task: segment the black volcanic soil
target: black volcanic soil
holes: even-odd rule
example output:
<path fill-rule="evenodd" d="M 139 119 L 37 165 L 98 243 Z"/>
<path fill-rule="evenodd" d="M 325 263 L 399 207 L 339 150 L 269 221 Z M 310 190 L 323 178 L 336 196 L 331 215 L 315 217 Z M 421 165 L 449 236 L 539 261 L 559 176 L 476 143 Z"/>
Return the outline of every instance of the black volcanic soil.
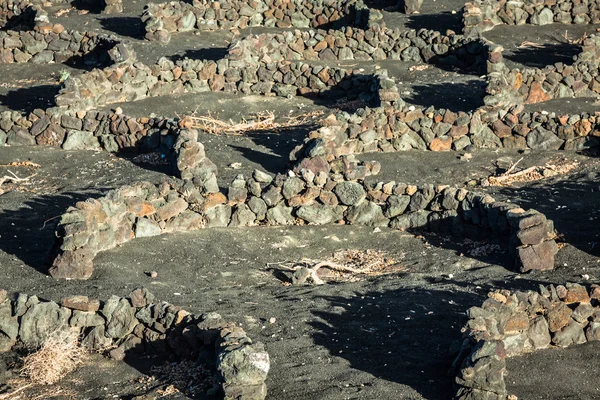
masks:
<path fill-rule="evenodd" d="M 540 165 L 562 157 L 581 164 L 571 174 L 504 188 L 474 187 L 500 198 L 538 209 L 552 218 L 565 243 L 558 256 L 555 271 L 522 275 L 513 272 L 505 253 L 471 257 L 473 248 L 485 243 L 470 244 L 463 240 L 354 226 L 267 227 L 205 230 L 137 240 L 97 256 L 94 277 L 87 281 L 55 281 L 47 275 L 47 257 L 58 216 L 77 201 L 138 180 L 163 181 L 171 172 L 167 166 L 137 164 L 129 157 L 92 152 L 30 147 L 0 147 L 0 166 L 14 161 L 31 161 L 42 165 L 37 169 L 1 166 L 0 177 L 11 171 L 22 177 L 37 173 L 30 181 L 0 196 L 0 287 L 58 301 L 62 296 L 78 294 L 105 299 L 114 294 L 124 296 L 137 287 L 146 286 L 158 297 L 196 313 L 214 311 L 242 325 L 253 339 L 265 343 L 271 358 L 271 371 L 267 382 L 270 400 L 331 399 L 450 399 L 453 393 L 449 349 L 460 336 L 468 307 L 481 304 L 490 288 L 535 289 L 540 283 L 597 282 L 600 277 L 599 179 L 600 165 L 597 156 L 565 152 L 478 151 L 468 160 L 459 158 L 463 153 L 414 152 L 360 155 L 360 159 L 376 159 L 382 163 L 382 172 L 375 179 L 419 183 L 468 185 L 497 172 L 497 165 L 522 158 L 521 167 Z M 597 380 L 598 346 L 593 344 L 565 350 L 552 350 L 509 360 L 509 391 L 522 399 L 599 399 Z M 340 249 L 384 250 L 404 267 L 401 272 L 356 282 L 302 287 L 286 286 L 265 269 L 267 263 L 325 258 Z M 289 151 L 304 138 L 310 127 L 236 137 L 202 136 L 208 155 L 219 167 L 219 184 L 225 188 L 236 174 L 249 175 L 255 167 L 273 173 L 286 171 Z M 236 119 L 269 109 L 279 117 L 332 107 L 301 98 L 291 100 L 266 97 L 207 93 L 166 97 L 119 105 L 127 115 L 174 115 L 194 112 Z M 139 59 L 150 64 L 162 56 L 217 57 L 233 36 L 228 32 L 176 35 L 167 47 L 141 41 L 136 19 L 144 4 L 128 1 L 123 16 L 72 13 L 55 19 L 69 28 L 111 31 L 133 40 Z M 45 388 L 24 391 L 20 399 L 37 398 L 126 399 L 143 392 L 138 381 L 149 372 L 138 363 L 120 363 L 95 356 L 84 368 L 68 376 L 52 390 Z M 370 62 L 364 68 L 385 68 L 403 84 L 403 97 L 410 104 L 441 107 L 452 103 L 467 111 L 480 105 L 483 78 L 430 68 L 412 74 L 409 63 Z M 74 74 L 83 72 L 71 66 L 0 65 L 0 111 L 32 109 L 50 104 L 61 69 Z M 554 49 L 537 54 L 519 46 L 524 40 L 535 41 L 556 49 L 566 28 L 571 39 L 596 30 L 594 26 L 556 26 L 536 27 L 498 28 L 484 35 L 505 46 L 514 66 L 527 66 L 532 60 L 549 64 L 558 61 Z M 388 25 L 459 30 L 461 1 L 427 1 L 421 14 L 407 17 L 389 7 L 384 12 Z M 536 105 L 541 110 L 566 112 L 593 111 L 599 109 L 591 98 L 568 102 L 552 102 Z M 146 275 L 149 270 L 159 272 L 155 280 Z"/>

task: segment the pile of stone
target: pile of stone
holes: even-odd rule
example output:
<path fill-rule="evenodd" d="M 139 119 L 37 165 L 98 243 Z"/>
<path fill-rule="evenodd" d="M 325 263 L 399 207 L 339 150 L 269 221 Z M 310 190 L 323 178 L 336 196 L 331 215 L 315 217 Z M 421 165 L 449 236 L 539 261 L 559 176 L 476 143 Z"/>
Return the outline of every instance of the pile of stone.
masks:
<path fill-rule="evenodd" d="M 196 360 L 200 353 L 204 352 L 214 359 L 219 383 L 217 390 L 224 392 L 225 399 L 257 400 L 266 398 L 266 387 L 265 382 L 270 366 L 269 356 L 261 343 L 253 343 L 242 328 L 233 323 L 226 323 L 219 314 L 213 313 L 194 315 L 174 305 L 164 302 L 156 302 L 154 297 L 147 289 L 135 289 L 128 297 L 113 296 L 104 302 L 83 296 L 72 296 L 64 298 L 59 303 L 41 300 L 36 296 L 21 294 L 9 298 L 6 291 L 0 289 L 0 352 L 7 352 L 17 345 L 32 349 L 39 347 L 47 337 L 61 330 L 78 330 L 83 338 L 81 344 L 90 351 L 108 351 L 114 359 L 123 360 L 129 353 L 142 353 L 183 360 Z"/>
<path fill-rule="evenodd" d="M 168 44 L 172 33 L 190 31 L 198 29 L 219 29 L 244 28 L 254 26 L 289 28 L 311 28 L 334 26 L 338 27 L 349 25 L 365 28 L 382 21 L 382 14 L 377 10 L 368 8 L 362 0 L 294 0 L 290 1 L 274 0 L 256 0 L 251 2 L 236 0 L 229 0 L 217 2 L 202 0 L 193 0 L 191 4 L 184 1 L 174 1 L 166 3 L 156 4 L 151 3 L 146 6 L 142 18 L 145 28 L 147 40 L 156 40 Z"/>
<path fill-rule="evenodd" d="M 552 268 L 557 250 L 552 223 L 535 211 L 527 212 L 513 204 L 497 202 L 488 195 L 477 195 L 466 190 L 443 186 L 426 185 L 421 187 L 394 182 L 366 183 L 361 177 L 378 172 L 379 165 L 370 163 L 359 165 L 350 157 L 340 159 L 346 166 L 346 174 L 335 173 L 327 162 L 307 164 L 300 171 L 274 176 L 256 170 L 251 177 L 237 176 L 224 194 L 220 192 L 216 179 L 217 168 L 206 156 L 196 130 L 182 129 L 175 145 L 176 164 L 181 178 L 157 186 L 143 182 L 110 191 L 105 197 L 79 202 L 63 215 L 56 232 L 58 253 L 49 272 L 54 278 L 87 279 L 93 274 L 93 260 L 96 254 L 138 237 L 154 236 L 167 232 L 193 230 L 210 227 L 341 223 L 394 228 L 404 230 L 419 229 L 478 236 L 488 233 L 500 237 L 511 250 L 520 271 Z"/>
<path fill-rule="evenodd" d="M 512 25 L 521 25 L 525 24 L 544 25 L 555 23 L 572 24 L 600 24 L 600 2 L 596 0 L 562 0 L 550 2 L 542 0 L 505 1 L 487 0 L 476 0 L 465 4 L 463 11 L 463 19 L 464 33 L 474 35 L 491 29 L 495 26 L 503 24 Z"/>
<path fill-rule="evenodd" d="M 61 24 L 40 24 L 32 31 L 0 31 L 0 63 L 24 63 L 29 62 L 41 64 L 48 63 L 62 63 L 79 57 L 85 65 L 103 67 L 110 65 L 133 62 L 136 56 L 134 51 L 128 43 L 112 35 L 99 34 L 92 32 L 67 31 Z"/>
<path fill-rule="evenodd" d="M 506 400 L 508 396 L 504 379 L 506 372 L 506 357 L 516 356 L 551 347 L 566 347 L 600 339 L 600 286 L 594 284 L 588 289 L 574 282 L 563 285 L 540 286 L 539 291 L 517 291 L 499 290 L 491 292 L 481 307 L 473 307 L 468 310 L 469 321 L 464 329 L 465 336 L 460 354 L 455 362 L 461 368 L 456 380 L 458 387 L 456 398 L 463 400 L 477 400 L 481 399 Z"/>
<path fill-rule="evenodd" d="M 437 31 L 424 29 L 414 30 L 389 29 L 385 27 L 376 26 L 366 30 L 353 27 L 348 27 L 338 30 L 298 30 L 281 33 L 266 33 L 244 37 L 234 40 L 227 53 L 230 59 L 243 60 L 254 63 L 263 62 L 309 60 L 335 61 L 342 60 L 382 60 L 386 59 L 440 64 L 465 70 L 474 70 L 480 73 L 485 73 L 487 56 L 487 43 L 482 39 L 471 39 L 456 34 L 444 35 Z"/>

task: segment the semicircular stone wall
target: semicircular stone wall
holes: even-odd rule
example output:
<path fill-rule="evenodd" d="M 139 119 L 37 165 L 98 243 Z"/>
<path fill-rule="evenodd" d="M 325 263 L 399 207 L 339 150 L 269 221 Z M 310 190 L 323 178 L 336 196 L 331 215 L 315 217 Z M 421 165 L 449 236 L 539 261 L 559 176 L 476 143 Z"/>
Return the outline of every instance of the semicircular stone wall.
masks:
<path fill-rule="evenodd" d="M 146 288 L 135 289 L 128 297 L 113 296 L 105 301 L 90 299 L 86 296 L 71 296 L 64 298 L 58 303 L 19 293 L 9 296 L 6 290 L 0 289 L 0 353 L 9 351 L 17 345 L 33 350 L 39 347 L 47 337 L 61 330 L 69 330 L 79 332 L 82 339 L 80 344 L 90 351 L 106 351 L 113 359 L 122 360 L 133 354 L 144 354 L 157 355 L 167 359 L 196 360 L 201 353 L 208 353 L 214 365 L 220 390 L 226 400 L 263 400 L 266 396 L 265 382 L 270 366 L 269 356 L 262 344 L 253 342 L 240 326 L 225 321 L 215 312 L 195 315 L 169 303 L 157 301 Z"/>

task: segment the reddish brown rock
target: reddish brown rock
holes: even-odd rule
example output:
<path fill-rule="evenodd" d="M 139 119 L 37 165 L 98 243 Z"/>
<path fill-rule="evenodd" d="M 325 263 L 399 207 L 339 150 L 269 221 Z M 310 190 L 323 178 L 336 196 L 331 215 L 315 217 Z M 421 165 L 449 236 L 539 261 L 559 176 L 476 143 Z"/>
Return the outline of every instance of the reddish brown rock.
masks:
<path fill-rule="evenodd" d="M 218 192 L 216 193 L 211 193 L 206 196 L 206 199 L 204 205 L 204 210 L 206 210 L 214 207 L 220 204 L 225 204 L 227 201 L 227 197 L 222 193 Z"/>
<path fill-rule="evenodd" d="M 546 223 L 519 230 L 516 235 L 519 240 L 521 244 L 528 245 L 533 245 L 538 244 L 547 239 L 548 239 L 548 223 Z"/>
<path fill-rule="evenodd" d="M 439 151 L 447 151 L 451 150 L 452 142 L 452 138 L 447 136 L 443 136 L 438 138 L 433 139 L 429 146 L 430 150 L 438 152 Z"/>
<path fill-rule="evenodd" d="M 98 311 L 100 307 L 100 303 L 99 300 L 91 300 L 86 296 L 68 296 L 70 297 L 63 298 L 60 302 L 62 306 L 70 309 L 83 311 L 94 312 Z"/>
<path fill-rule="evenodd" d="M 512 334 L 529 329 L 529 318 L 525 312 L 520 312 L 512 315 L 505 323 L 503 328 L 504 334 Z"/>
<path fill-rule="evenodd" d="M 534 81 L 531 85 L 528 96 L 526 102 L 528 104 L 533 104 L 550 100 L 550 96 L 543 90 L 541 82 Z"/>
<path fill-rule="evenodd" d="M 531 270 L 550 270 L 554 268 L 554 258 L 558 250 L 558 246 L 554 240 L 549 240 L 536 245 L 517 248 L 518 259 L 518 263 L 520 266 L 520 272 L 527 272 Z"/>
<path fill-rule="evenodd" d="M 588 294 L 587 290 L 584 286 L 576 284 L 567 284 L 567 294 L 564 301 L 568 304 L 575 303 L 589 303 L 591 299 Z"/>
<path fill-rule="evenodd" d="M 558 332 L 563 328 L 568 325 L 571 320 L 572 311 L 565 303 L 561 302 L 557 302 L 551 310 L 547 312 L 546 318 L 548 322 L 549 328 L 551 332 Z"/>
<path fill-rule="evenodd" d="M 93 270 L 93 254 L 82 249 L 71 251 L 66 251 L 58 255 L 55 259 L 52 266 L 49 271 L 51 276 L 56 279 L 88 279 L 92 276 Z"/>
<path fill-rule="evenodd" d="M 187 209 L 188 205 L 186 201 L 181 198 L 177 198 L 176 200 L 169 202 L 163 206 L 158 208 L 156 211 L 156 215 L 159 220 L 166 221 L 182 212 Z"/>
<path fill-rule="evenodd" d="M 500 138 L 503 138 L 512 136 L 512 129 L 499 120 L 496 120 L 492 125 L 493 130 L 496 135 Z"/>

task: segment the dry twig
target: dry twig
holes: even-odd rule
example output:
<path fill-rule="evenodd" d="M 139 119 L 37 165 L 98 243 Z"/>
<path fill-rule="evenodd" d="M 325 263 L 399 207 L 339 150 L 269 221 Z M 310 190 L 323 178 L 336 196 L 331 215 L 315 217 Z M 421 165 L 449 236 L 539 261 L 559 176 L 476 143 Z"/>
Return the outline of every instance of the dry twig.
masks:
<path fill-rule="evenodd" d="M 376 276 L 399 271 L 402 267 L 392 259 L 380 251 L 372 250 L 361 251 L 359 250 L 344 250 L 335 253 L 327 260 L 318 260 L 304 259 L 299 262 L 290 263 L 286 262 L 270 263 L 267 264 L 267 269 L 280 271 L 293 272 L 292 279 L 292 284 L 299 285 L 310 282 L 316 285 L 321 285 L 326 282 L 318 275 L 318 271 L 322 268 L 328 269 L 334 273 L 338 273 L 337 276 L 340 280 L 349 281 L 358 280 L 357 275 L 368 276 Z"/>
<path fill-rule="evenodd" d="M 8 170 L 8 172 L 12 175 L 6 175 L 0 178 L 0 186 L 6 182 L 11 182 L 15 183 L 21 182 L 25 182 L 36 175 L 38 174 L 29 175 L 31 176 L 24 178 L 20 178 L 15 174 L 12 171 Z M 0 188 L 0 194 L 4 192 Z"/>

